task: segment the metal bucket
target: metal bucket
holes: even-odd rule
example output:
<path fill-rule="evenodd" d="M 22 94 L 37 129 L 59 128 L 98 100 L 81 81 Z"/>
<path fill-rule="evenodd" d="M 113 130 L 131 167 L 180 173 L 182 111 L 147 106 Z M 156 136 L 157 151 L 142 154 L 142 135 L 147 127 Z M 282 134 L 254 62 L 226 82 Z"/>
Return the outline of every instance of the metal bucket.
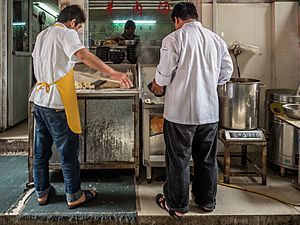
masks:
<path fill-rule="evenodd" d="M 227 129 L 244 130 L 250 130 L 257 129 L 258 121 L 259 95 L 260 97 L 260 81 L 255 79 L 241 78 L 232 78 L 229 82 L 223 85 L 218 87 L 218 91 L 220 110 L 220 126 Z"/>

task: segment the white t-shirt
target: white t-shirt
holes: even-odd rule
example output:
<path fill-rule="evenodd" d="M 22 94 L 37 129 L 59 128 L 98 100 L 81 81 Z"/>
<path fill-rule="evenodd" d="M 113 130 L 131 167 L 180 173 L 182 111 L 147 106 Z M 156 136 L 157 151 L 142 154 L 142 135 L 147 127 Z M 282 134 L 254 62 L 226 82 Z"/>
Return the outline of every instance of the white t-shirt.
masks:
<path fill-rule="evenodd" d="M 156 71 L 155 79 L 158 84 L 162 86 L 167 86 L 166 91 L 164 109 L 164 116 L 167 120 L 175 123 L 191 125 L 198 125 L 219 122 L 219 107 L 217 90 L 217 86 L 226 83 L 231 77 L 233 70 L 233 64 L 225 43 L 218 35 L 203 27 L 200 22 L 193 21 L 184 24 L 181 28 L 173 32 L 163 39 L 162 46 L 160 52 L 160 61 Z"/>
<path fill-rule="evenodd" d="M 77 32 L 73 29 L 69 29 L 62 24 L 63 23 L 55 23 L 61 25 L 64 27 L 56 26 L 51 26 L 40 33 L 37 37 L 33 53 L 32 52 L 34 72 L 37 82 L 46 82 L 50 84 L 60 79 L 74 67 L 77 58 L 72 55 L 84 47 L 80 40 Z M 63 109 L 64 107 L 62 103 L 61 98 L 56 85 L 50 85 L 50 93 L 46 93 L 46 89 L 44 87 L 38 91 L 36 85 L 34 88 L 30 96 L 29 100 L 40 106 L 55 109 Z"/>

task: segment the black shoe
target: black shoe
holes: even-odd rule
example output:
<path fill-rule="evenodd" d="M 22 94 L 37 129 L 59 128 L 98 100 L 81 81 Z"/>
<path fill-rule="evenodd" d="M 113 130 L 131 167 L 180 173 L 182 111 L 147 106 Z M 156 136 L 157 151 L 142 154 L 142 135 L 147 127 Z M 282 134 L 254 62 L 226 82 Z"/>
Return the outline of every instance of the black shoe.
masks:
<path fill-rule="evenodd" d="M 202 211 L 207 212 L 209 213 L 214 211 L 215 207 L 207 207 L 203 206 L 205 207 L 200 206 L 199 207 Z"/>

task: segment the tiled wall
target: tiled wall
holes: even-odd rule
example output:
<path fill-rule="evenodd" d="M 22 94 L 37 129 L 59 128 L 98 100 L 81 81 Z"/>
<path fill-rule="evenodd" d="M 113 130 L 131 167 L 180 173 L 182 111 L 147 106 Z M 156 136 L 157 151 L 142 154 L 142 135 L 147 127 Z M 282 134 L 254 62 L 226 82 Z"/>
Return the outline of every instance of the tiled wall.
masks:
<path fill-rule="evenodd" d="M 260 114 L 260 125 L 263 126 L 264 122 L 264 115 L 265 109 L 264 104 L 265 98 L 265 90 L 269 88 L 290 88 L 295 89 L 300 79 L 299 74 L 298 26 L 298 2 L 277 2 L 275 3 L 217 3 L 216 32 L 224 39 L 229 47 L 235 41 L 239 41 L 243 43 L 258 46 L 263 54 L 261 55 L 255 55 L 245 52 L 238 56 L 238 61 L 241 73 L 241 77 L 248 78 L 259 79 L 266 87 L 261 89 Z M 211 3 L 204 3 L 202 10 L 202 21 L 204 26 L 210 29 L 213 29 L 213 7 Z M 236 64 L 233 76 L 237 77 Z"/>
<path fill-rule="evenodd" d="M 290 88 L 295 89 L 300 79 L 299 76 L 299 48 L 298 44 L 299 40 L 298 31 L 298 3 L 294 2 L 278 2 L 274 3 L 272 9 L 274 13 L 272 35 L 274 39 L 274 54 L 275 74 L 273 82 L 275 87 Z"/>

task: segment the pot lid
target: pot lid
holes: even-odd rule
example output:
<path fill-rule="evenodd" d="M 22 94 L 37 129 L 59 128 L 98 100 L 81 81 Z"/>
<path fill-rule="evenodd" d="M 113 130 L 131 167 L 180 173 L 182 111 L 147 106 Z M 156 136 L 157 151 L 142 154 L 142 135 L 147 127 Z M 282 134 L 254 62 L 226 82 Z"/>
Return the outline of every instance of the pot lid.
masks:
<path fill-rule="evenodd" d="M 247 84 L 260 83 L 260 80 L 248 78 L 231 78 L 229 82 L 230 83 L 236 83 Z"/>
<path fill-rule="evenodd" d="M 295 95 L 296 90 L 290 89 L 269 89 L 266 91 L 266 95 L 267 99 L 273 100 L 277 101 L 281 103 L 300 103 L 300 95 Z"/>

